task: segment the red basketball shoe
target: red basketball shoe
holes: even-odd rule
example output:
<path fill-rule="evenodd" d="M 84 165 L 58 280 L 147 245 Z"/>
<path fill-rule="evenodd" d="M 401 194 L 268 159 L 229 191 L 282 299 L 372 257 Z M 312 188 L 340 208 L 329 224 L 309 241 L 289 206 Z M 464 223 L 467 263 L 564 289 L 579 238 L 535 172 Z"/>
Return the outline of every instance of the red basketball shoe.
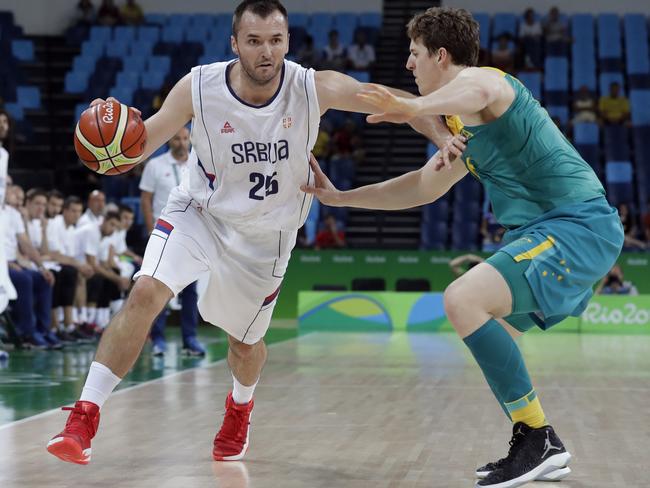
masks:
<path fill-rule="evenodd" d="M 73 407 L 63 407 L 62 410 L 69 410 L 71 411 L 63 431 L 48 442 L 47 449 L 50 453 L 67 462 L 75 463 L 84 465 L 88 464 L 91 458 L 91 440 L 95 435 L 98 427 L 100 416 L 99 408 L 96 404 L 86 401 L 77 401 Z"/>
<path fill-rule="evenodd" d="M 232 393 L 229 393 L 225 403 L 225 411 L 223 423 L 220 430 L 214 438 L 213 457 L 215 461 L 236 461 L 243 458 L 247 450 L 249 442 L 249 430 L 251 413 L 255 402 L 252 400 L 247 404 L 240 405 L 235 403 L 232 397 Z"/>

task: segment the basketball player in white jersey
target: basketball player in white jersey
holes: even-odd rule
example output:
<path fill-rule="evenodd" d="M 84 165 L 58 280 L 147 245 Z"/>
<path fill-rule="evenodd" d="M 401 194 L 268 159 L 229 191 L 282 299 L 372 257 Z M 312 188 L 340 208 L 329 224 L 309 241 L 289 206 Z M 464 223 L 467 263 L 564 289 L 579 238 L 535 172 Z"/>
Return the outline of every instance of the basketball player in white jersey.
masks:
<path fill-rule="evenodd" d="M 233 376 L 233 391 L 227 396 L 224 423 L 214 439 L 213 456 L 214 460 L 237 460 L 243 457 L 248 447 L 250 415 L 253 407 L 253 393 L 268 353 L 263 341 L 297 234 L 308 213 L 312 198 L 300 190 L 301 185 L 312 183 L 314 176 L 310 168 L 310 153 L 318 134 L 320 116 L 329 109 L 371 113 L 375 110 L 357 97 L 363 85 L 347 75 L 330 71 L 316 72 L 284 59 L 289 48 L 287 12 L 279 0 L 245 0 L 237 7 L 233 19 L 232 49 L 239 57 L 235 61 L 195 67 L 170 92 L 159 112 L 145 122 L 148 138 L 142 161 L 192 120 L 192 144 L 199 159 L 188 167 L 179 186 L 174 189 L 149 239 L 142 267 L 126 304 L 104 332 L 79 401 L 72 407 L 65 429 L 48 443 L 48 451 L 65 461 L 87 465 L 91 456 L 91 441 L 99 425 L 100 409 L 111 392 L 134 364 L 148 335 L 151 324 L 172 296 L 181 291 L 201 274 L 207 274 L 209 284 L 199 300 L 199 310 L 204 320 L 222 328 L 229 336 L 228 362 Z M 449 134 L 441 125 L 422 124 L 421 130 L 441 146 Z"/>

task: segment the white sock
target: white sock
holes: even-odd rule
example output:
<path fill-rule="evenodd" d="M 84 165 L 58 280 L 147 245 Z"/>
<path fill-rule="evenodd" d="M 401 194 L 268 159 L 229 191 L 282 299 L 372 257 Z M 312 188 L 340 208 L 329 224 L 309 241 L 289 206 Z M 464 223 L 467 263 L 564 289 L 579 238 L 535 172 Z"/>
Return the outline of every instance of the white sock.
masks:
<path fill-rule="evenodd" d="M 79 401 L 88 401 L 96 404 L 101 408 L 111 393 L 121 380 L 121 378 L 117 377 L 109 368 L 100 363 L 93 361 L 90 367 L 90 369 Z"/>
<path fill-rule="evenodd" d="M 79 317 L 79 323 L 84 323 L 89 322 L 88 317 L 88 307 L 84 306 L 80 308 L 80 313 L 78 319 Z"/>
<path fill-rule="evenodd" d="M 88 307 L 86 310 L 86 321 L 91 324 L 96 322 L 95 321 L 97 320 L 96 316 L 97 312 L 97 308 L 93 307 Z"/>
<path fill-rule="evenodd" d="M 73 307 L 72 310 L 72 320 L 75 324 L 80 322 L 79 317 L 80 313 L 77 308 L 78 307 Z"/>
<path fill-rule="evenodd" d="M 259 380 L 259 378 L 252 386 L 245 386 L 240 383 L 233 375 L 233 390 L 232 394 L 234 402 L 237 404 L 247 404 L 252 400 L 255 388 Z"/>

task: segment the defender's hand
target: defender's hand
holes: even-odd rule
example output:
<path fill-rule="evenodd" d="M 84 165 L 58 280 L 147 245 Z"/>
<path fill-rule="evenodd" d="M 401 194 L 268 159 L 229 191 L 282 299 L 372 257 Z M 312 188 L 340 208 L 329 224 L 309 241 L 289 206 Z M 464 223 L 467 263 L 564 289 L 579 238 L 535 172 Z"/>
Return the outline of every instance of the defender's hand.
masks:
<path fill-rule="evenodd" d="M 378 108 L 383 113 L 368 116 L 366 120 L 370 123 L 386 122 L 403 123 L 407 122 L 417 115 L 417 104 L 416 99 L 407 99 L 393 95 L 390 91 L 383 87 L 372 84 L 367 84 L 356 96 L 365 102 Z"/>
<path fill-rule="evenodd" d="M 465 141 L 467 141 L 466 137 L 460 135 L 456 135 L 448 138 L 444 146 L 439 149 L 437 160 L 434 166 L 435 171 L 439 171 L 443 168 L 452 169 L 452 162 L 461 157 L 466 147 Z"/>
<path fill-rule="evenodd" d="M 313 154 L 310 154 L 310 164 L 311 168 L 314 173 L 315 179 L 313 186 L 303 185 L 301 186 L 301 190 L 306 193 L 315 195 L 321 203 L 330 206 L 342 206 L 341 199 L 341 192 L 336 188 L 322 171 L 318 163 Z"/>
<path fill-rule="evenodd" d="M 122 103 L 113 97 L 109 97 L 109 98 L 105 100 L 100 98 L 95 99 L 90 103 L 89 107 L 92 107 L 96 105 L 102 104 L 107 102 L 111 102 L 119 104 Z M 129 107 L 130 111 L 131 110 L 138 114 L 137 115 L 141 117 L 142 116 L 141 111 L 133 107 Z"/>

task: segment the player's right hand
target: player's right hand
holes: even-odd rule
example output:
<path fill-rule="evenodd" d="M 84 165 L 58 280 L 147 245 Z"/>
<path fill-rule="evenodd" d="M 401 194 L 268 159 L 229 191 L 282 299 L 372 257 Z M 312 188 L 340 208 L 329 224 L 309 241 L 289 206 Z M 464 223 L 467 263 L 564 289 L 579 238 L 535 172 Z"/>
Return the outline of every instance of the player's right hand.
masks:
<path fill-rule="evenodd" d="M 302 185 L 301 190 L 306 193 L 316 196 L 321 203 L 330 206 L 342 206 L 344 205 L 341 198 L 341 192 L 336 188 L 322 171 L 318 162 L 312 154 L 310 154 L 310 166 L 313 172 L 314 172 L 315 180 L 312 185 Z"/>
<path fill-rule="evenodd" d="M 90 103 L 89 107 L 92 107 L 96 105 L 103 104 L 110 101 L 111 102 L 119 104 L 122 103 L 113 97 L 110 97 L 105 100 L 100 98 L 95 99 Z M 138 116 L 142 117 L 141 111 L 133 107 L 129 107 L 130 109 L 131 110 L 138 114 Z"/>

